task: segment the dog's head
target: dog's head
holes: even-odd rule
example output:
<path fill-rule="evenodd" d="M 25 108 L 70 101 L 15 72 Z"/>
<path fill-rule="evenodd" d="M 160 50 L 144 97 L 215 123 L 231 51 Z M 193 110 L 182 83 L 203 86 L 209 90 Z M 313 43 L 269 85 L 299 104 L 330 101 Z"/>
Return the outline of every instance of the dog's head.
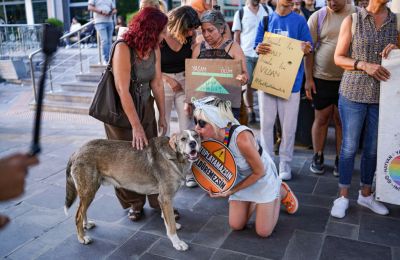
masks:
<path fill-rule="evenodd" d="M 191 162 L 192 162 L 196 161 L 199 157 L 199 153 L 201 145 L 201 141 L 200 137 L 196 131 L 192 130 L 185 130 L 177 134 L 175 134 L 171 136 L 170 143 L 171 147 L 177 152 L 181 154 L 187 159 Z"/>

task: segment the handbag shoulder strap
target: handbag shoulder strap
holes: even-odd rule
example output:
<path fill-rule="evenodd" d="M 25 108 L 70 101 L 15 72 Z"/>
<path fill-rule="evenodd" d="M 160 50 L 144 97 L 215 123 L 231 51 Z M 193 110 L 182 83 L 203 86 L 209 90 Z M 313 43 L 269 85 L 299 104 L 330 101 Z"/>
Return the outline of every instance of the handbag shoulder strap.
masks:
<path fill-rule="evenodd" d="M 131 80 L 135 82 L 136 80 L 137 82 L 137 77 L 136 72 L 134 68 L 135 60 L 135 53 L 133 49 L 129 47 L 130 51 L 131 59 L 130 58 L 131 62 L 131 75 L 132 79 Z"/>
<path fill-rule="evenodd" d="M 107 69 L 110 70 L 111 70 L 112 66 L 112 61 L 116 46 L 118 44 L 122 42 L 126 42 L 125 41 L 121 39 L 116 41 L 115 41 L 112 46 L 110 54 L 110 57 L 107 65 Z"/>
<path fill-rule="evenodd" d="M 116 45 L 122 42 L 126 43 L 124 40 L 120 39 L 116 41 L 115 41 L 112 46 L 110 54 L 110 58 L 108 63 L 107 65 L 107 69 L 110 70 L 112 69 L 112 59 L 115 51 Z M 129 50 L 130 50 L 131 60 L 131 71 L 133 71 L 133 73 L 131 73 L 131 76 L 133 76 L 132 80 L 135 81 L 137 81 L 137 76 L 134 69 L 133 68 L 135 60 L 135 56 L 134 52 L 132 48 L 128 46 Z"/>

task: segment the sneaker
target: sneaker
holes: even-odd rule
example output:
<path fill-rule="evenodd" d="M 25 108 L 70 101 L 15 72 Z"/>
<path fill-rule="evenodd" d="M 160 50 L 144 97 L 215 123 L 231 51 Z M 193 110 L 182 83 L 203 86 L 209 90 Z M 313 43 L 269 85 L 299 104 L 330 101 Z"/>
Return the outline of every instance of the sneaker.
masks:
<path fill-rule="evenodd" d="M 385 215 L 389 214 L 389 210 L 387 208 L 383 203 L 376 201 L 372 194 L 370 196 L 364 197 L 361 193 L 361 191 L 359 191 L 359 194 L 357 202 L 360 205 L 366 207 L 370 209 L 374 212 L 380 215 Z"/>
<path fill-rule="evenodd" d="M 198 186 L 198 185 L 193 175 L 191 174 L 186 176 L 186 181 L 185 183 L 186 187 L 191 188 Z"/>
<path fill-rule="evenodd" d="M 333 169 L 333 174 L 335 177 L 339 177 L 338 163 L 339 159 L 337 155 L 336 157 L 335 160 L 334 171 Z"/>
<path fill-rule="evenodd" d="M 281 200 L 281 202 L 286 208 L 287 213 L 289 214 L 293 214 L 297 212 L 299 205 L 298 200 L 294 193 L 293 193 L 288 185 L 284 182 L 282 182 L 281 186 L 286 190 L 287 194 L 285 198 Z"/>
<path fill-rule="evenodd" d="M 316 174 L 320 175 L 324 173 L 324 156 L 322 152 L 319 152 L 314 154 L 312 162 L 310 166 L 310 171 Z"/>
<path fill-rule="evenodd" d="M 342 218 L 344 217 L 349 205 L 349 199 L 348 199 L 343 196 L 341 196 L 334 201 L 333 206 L 331 210 L 331 216 L 338 218 Z"/>
<path fill-rule="evenodd" d="M 291 168 L 289 164 L 289 163 L 283 161 L 279 163 L 279 176 L 281 180 L 290 180 L 292 177 L 291 172 Z"/>

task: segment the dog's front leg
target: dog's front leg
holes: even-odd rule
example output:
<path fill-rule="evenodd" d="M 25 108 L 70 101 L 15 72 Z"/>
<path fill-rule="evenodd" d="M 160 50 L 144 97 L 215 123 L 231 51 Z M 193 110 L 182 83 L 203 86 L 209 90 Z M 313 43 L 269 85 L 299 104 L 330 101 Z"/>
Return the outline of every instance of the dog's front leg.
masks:
<path fill-rule="evenodd" d="M 160 206 L 162 210 L 163 216 L 164 214 L 164 223 L 166 227 L 167 233 L 168 238 L 170 239 L 175 249 L 179 250 L 180 251 L 184 251 L 188 249 L 188 246 L 184 241 L 180 240 L 177 234 L 176 229 L 176 224 L 174 215 L 173 211 L 172 200 L 169 198 L 162 198 L 162 196 L 160 193 L 159 198 Z"/>

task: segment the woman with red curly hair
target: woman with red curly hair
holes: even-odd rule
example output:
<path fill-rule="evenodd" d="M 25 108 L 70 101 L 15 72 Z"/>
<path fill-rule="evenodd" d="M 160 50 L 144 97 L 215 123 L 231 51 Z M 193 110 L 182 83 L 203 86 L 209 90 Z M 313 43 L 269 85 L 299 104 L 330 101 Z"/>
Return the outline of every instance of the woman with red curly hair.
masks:
<path fill-rule="evenodd" d="M 113 70 L 115 84 L 120 97 L 123 109 L 127 116 L 131 125 L 132 129 L 120 128 L 106 124 L 105 127 L 107 138 L 113 140 L 122 140 L 131 141 L 133 149 L 137 149 L 141 150 L 148 145 L 148 139 L 157 136 L 157 127 L 154 108 L 154 98 L 160 114 L 158 125 L 164 136 L 168 125 L 165 120 L 164 103 L 164 89 L 162 80 L 161 65 L 161 57 L 159 45 L 166 33 L 167 16 L 158 9 L 149 7 L 142 10 L 136 15 L 130 23 L 127 32 L 122 35 L 122 41 L 116 42 L 115 51 L 111 61 Z M 130 208 L 128 216 L 132 221 L 138 221 L 143 215 L 143 207 L 146 200 L 146 196 L 128 190 L 116 188 L 116 194 L 123 208 Z M 148 199 L 151 207 L 159 209 L 159 205 L 157 200 L 158 194 L 153 195 L 149 195 Z M 139 82 L 135 86 L 135 90 L 130 93 L 130 82 L 135 79 Z"/>

